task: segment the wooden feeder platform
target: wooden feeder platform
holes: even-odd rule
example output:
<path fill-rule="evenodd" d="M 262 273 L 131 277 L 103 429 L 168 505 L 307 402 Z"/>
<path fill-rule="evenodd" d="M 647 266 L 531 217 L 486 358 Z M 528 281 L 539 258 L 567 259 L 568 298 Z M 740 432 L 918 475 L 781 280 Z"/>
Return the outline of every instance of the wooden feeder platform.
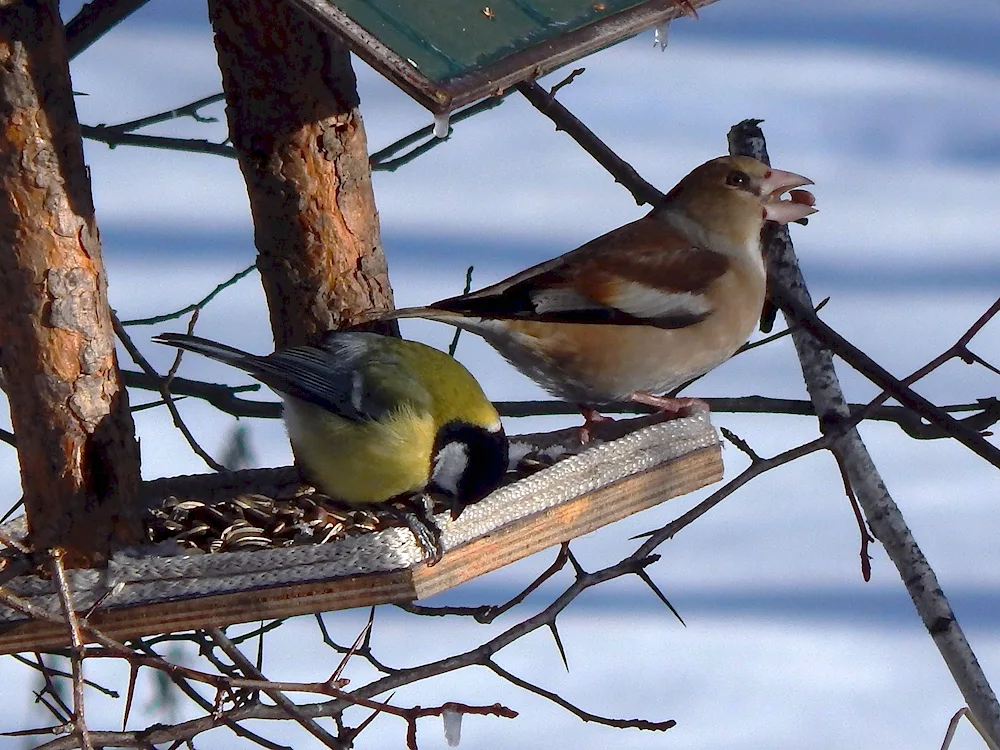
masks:
<path fill-rule="evenodd" d="M 660 416 L 598 423 L 593 445 L 501 488 L 465 510 L 455 522 L 445 513 L 435 518 L 443 530 L 444 556 L 432 566 L 408 529 L 396 527 L 330 542 L 251 551 L 230 551 L 211 554 L 163 554 L 162 546 L 114 558 L 106 569 L 68 570 L 76 610 L 82 614 L 94 609 L 87 621 L 110 637 L 121 639 L 380 604 L 424 599 L 544 549 L 578 537 L 644 509 L 722 479 L 721 445 L 706 412 L 694 416 L 666 421 Z M 159 504 L 186 482 L 216 496 L 261 490 L 263 485 L 295 482 L 293 470 L 279 468 L 146 482 L 147 505 Z M 0 605 L 0 654 L 58 649 L 70 644 L 66 626 L 34 619 Z M 62 616 L 59 596 L 50 578 L 23 574 L 4 588 L 53 614 Z M 512 450 L 558 451 L 579 432 L 575 430 L 511 438 Z M 16 537 L 24 534 L 23 518 L 4 525 L 3 532 Z"/>

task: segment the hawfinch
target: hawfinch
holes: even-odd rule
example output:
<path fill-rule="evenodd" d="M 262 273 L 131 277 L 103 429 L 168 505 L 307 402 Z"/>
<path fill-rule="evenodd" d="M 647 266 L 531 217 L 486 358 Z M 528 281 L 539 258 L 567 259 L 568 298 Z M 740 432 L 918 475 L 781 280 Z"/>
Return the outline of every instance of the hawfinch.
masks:
<path fill-rule="evenodd" d="M 765 272 L 760 239 L 764 220 L 783 224 L 815 213 L 813 196 L 806 191 L 792 189 L 813 183 L 800 175 L 771 168 L 752 158 L 723 156 L 699 166 L 678 183 L 648 215 L 593 240 L 564 255 L 528 269 L 484 289 L 422 307 L 393 310 L 382 317 L 418 317 L 448 323 L 481 336 L 517 368 L 557 397 L 580 405 L 588 422 L 600 417 L 591 408 L 615 401 L 629 400 L 676 412 L 699 401 L 657 397 L 724 363 L 748 339 L 759 318 L 765 295 Z"/>

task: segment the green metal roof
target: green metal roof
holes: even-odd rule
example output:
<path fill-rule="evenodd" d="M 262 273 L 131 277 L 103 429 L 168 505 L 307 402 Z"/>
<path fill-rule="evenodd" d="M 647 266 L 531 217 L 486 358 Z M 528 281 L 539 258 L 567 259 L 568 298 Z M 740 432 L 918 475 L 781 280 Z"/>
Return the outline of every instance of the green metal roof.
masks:
<path fill-rule="evenodd" d="M 295 0 L 325 26 L 344 36 L 357 54 L 435 112 L 447 111 L 574 61 L 587 54 L 681 15 L 683 11 L 670 0 Z M 693 6 L 703 6 L 714 0 L 694 0 Z"/>
<path fill-rule="evenodd" d="M 606 16 L 642 4 L 641 0 L 621 0 L 596 3 L 591 0 L 554 0 L 532 3 L 520 0 L 381 0 L 338 0 L 337 5 L 367 31 L 410 62 L 432 81 L 437 82 L 481 68 L 528 46 L 552 39 Z"/>

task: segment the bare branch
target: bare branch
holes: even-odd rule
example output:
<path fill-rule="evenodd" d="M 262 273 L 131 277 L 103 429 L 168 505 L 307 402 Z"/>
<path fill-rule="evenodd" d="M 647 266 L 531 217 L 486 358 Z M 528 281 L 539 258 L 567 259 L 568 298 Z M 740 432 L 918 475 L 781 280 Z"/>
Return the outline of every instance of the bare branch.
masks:
<path fill-rule="evenodd" d="M 624 186 L 633 196 L 637 204 L 654 204 L 663 198 L 663 194 L 639 175 L 633 168 L 610 149 L 588 128 L 550 94 L 535 81 L 517 83 L 517 88 L 534 107 L 555 122 L 556 129 L 564 131 L 612 175 L 616 181 Z"/>
<path fill-rule="evenodd" d="M 66 24 L 66 42 L 69 59 L 77 56 L 95 42 L 112 28 L 144 5 L 149 0 L 93 0 L 84 5 L 74 18 Z"/>
<path fill-rule="evenodd" d="M 632 728 L 650 731 L 666 731 L 677 725 L 675 720 L 656 722 L 640 719 L 616 719 L 599 716 L 583 710 L 566 700 L 556 693 L 544 689 L 514 675 L 490 660 L 486 665 L 496 674 L 511 683 L 523 689 L 545 698 L 572 713 L 582 720 L 617 728 Z"/>
<path fill-rule="evenodd" d="M 54 548 L 51 552 L 54 577 L 57 583 L 64 616 L 69 629 L 71 642 L 70 654 L 72 675 L 73 697 L 73 714 L 74 734 L 78 736 L 84 750 L 94 750 L 85 721 L 84 700 L 84 683 L 82 673 L 82 663 L 84 656 L 84 643 L 63 561 L 63 550 Z"/>
<path fill-rule="evenodd" d="M 802 328 L 843 359 L 856 370 L 888 392 L 897 400 L 923 418 L 936 425 L 981 457 L 1000 469 L 1000 448 L 989 442 L 977 432 L 960 423 L 942 409 L 911 389 L 901 381 L 894 377 L 857 347 L 848 341 L 815 315 L 810 305 L 804 304 L 794 296 L 792 292 L 777 281 L 772 285 L 771 293 L 782 311 L 798 323 Z"/>
<path fill-rule="evenodd" d="M 550 97 L 555 97 L 555 96 L 559 90 L 573 83 L 574 80 L 585 72 L 585 68 L 576 68 L 569 73 L 564 79 L 550 88 L 548 92 Z"/>
<path fill-rule="evenodd" d="M 80 125 L 83 137 L 107 144 L 112 149 L 120 145 L 124 145 L 223 156 L 229 158 L 236 158 L 236 154 L 232 146 L 224 143 L 216 143 L 201 139 L 191 139 L 130 133 L 123 133 L 104 126 L 96 126 Z"/>
<path fill-rule="evenodd" d="M 485 605 L 477 607 L 467 607 L 445 606 L 433 607 L 411 603 L 396 603 L 398 607 L 413 614 L 424 616 L 446 616 L 451 615 L 470 616 L 483 624 L 488 624 L 523 601 L 529 595 L 550 578 L 565 567 L 568 560 L 569 545 L 564 543 L 560 547 L 559 551 L 553 563 L 540 574 L 524 589 L 502 605 Z"/>
<path fill-rule="evenodd" d="M 155 325 L 171 321 L 202 309 L 214 299 L 220 293 L 238 282 L 257 269 L 256 265 L 252 264 L 238 272 L 228 279 L 218 285 L 208 294 L 200 300 L 173 312 L 151 317 L 121 321 L 123 326 L 150 325 Z"/>
<path fill-rule="evenodd" d="M 282 415 L 280 402 L 262 401 L 237 398 L 236 393 L 259 390 L 260 386 L 256 384 L 233 386 L 176 378 L 171 383 L 171 394 L 198 397 L 231 416 L 277 419 Z M 810 401 L 757 396 L 702 398 L 714 412 L 796 415 L 813 416 L 814 409 Z M 914 439 L 927 440 L 952 437 L 950 433 L 937 425 L 925 423 L 920 415 L 903 406 L 881 406 L 869 409 L 870 404 L 848 404 L 853 419 L 866 410 L 865 420 L 894 422 Z M 501 416 L 513 418 L 560 415 L 579 416 L 578 406 L 562 401 L 546 400 L 542 401 L 499 401 L 494 404 Z M 1000 420 L 1000 399 L 988 398 L 974 403 L 939 406 L 948 413 L 977 412 L 960 421 L 969 430 L 985 430 Z M 127 386 L 154 391 L 160 391 L 162 378 L 132 371 L 122 371 L 122 378 Z M 656 409 L 632 402 L 619 402 L 602 407 L 602 414 L 620 414 L 655 413 Z"/>
<path fill-rule="evenodd" d="M 41 655 L 36 653 L 37 663 L 33 662 L 20 654 L 10 654 L 11 658 L 26 666 L 40 672 L 44 677 L 53 676 L 69 679 L 73 678 L 71 674 L 54 668 L 41 662 Z M 94 689 L 112 698 L 120 698 L 120 693 L 90 680 L 84 680 L 85 685 Z"/>
<path fill-rule="evenodd" d="M 101 123 L 98 127 L 122 133 L 132 132 L 141 128 L 174 120 L 189 117 L 200 123 L 214 123 L 219 121 L 214 117 L 199 115 L 199 109 L 224 100 L 224 96 L 221 92 L 200 99 L 185 105 L 141 118 L 110 126 Z"/>
<path fill-rule="evenodd" d="M 437 138 L 433 132 L 435 126 L 429 125 L 415 131 L 372 154 L 369 158 L 371 171 L 394 171 L 447 140 L 450 135 L 445 138 Z M 450 127 L 475 115 L 499 106 L 511 92 L 509 91 L 499 96 L 489 98 L 453 113 L 449 121 Z M 391 157 L 418 141 L 425 141 L 404 155 L 397 158 Z"/>
<path fill-rule="evenodd" d="M 279 744 L 271 741 L 243 727 L 228 717 L 224 716 L 220 720 L 222 725 L 226 726 L 235 734 L 269 750 L 293 750 L 288 746 Z M 179 674 L 173 671 L 164 671 L 168 678 L 192 701 L 208 714 L 212 714 L 214 710 L 213 704 L 208 701 L 195 690 L 188 681 Z M 138 639 L 131 642 L 137 650 L 158 659 L 163 658 L 152 649 L 148 642 Z"/>
<path fill-rule="evenodd" d="M 856 430 L 852 429 L 837 440 L 834 449 L 840 452 L 849 477 L 872 531 L 893 561 L 927 630 L 934 640 L 970 708 L 994 742 L 1000 741 L 1000 705 L 937 579 L 880 476 Z M 830 423 L 826 415 L 842 420 L 849 416 L 833 363 L 831 351 L 809 333 L 814 330 L 827 334 L 826 326 L 815 326 L 792 333 L 807 387 L 823 426 Z M 786 228 L 776 231 L 764 230 L 769 274 L 781 286 L 779 304 L 793 312 L 800 322 L 815 316 L 808 291 Z M 746 121 L 734 127 L 729 134 L 730 152 L 751 156 L 769 162 L 759 121 Z M 883 386 L 903 402 L 907 398 L 929 419 L 922 409 L 924 400 L 912 398 L 912 390 L 892 389 L 887 379 Z M 950 430 L 949 416 L 935 413 L 935 421 Z M 974 444 L 984 453 L 991 453 L 981 446 L 982 438 L 973 432 Z M 964 444 L 971 439 L 967 429 L 958 427 Z M 852 356 L 851 366 L 867 365 Z M 839 348 L 845 342 L 824 336 L 824 340 L 836 342 Z M 837 348 L 842 357 L 848 349 Z M 996 453 L 996 447 L 986 444 Z"/>
<path fill-rule="evenodd" d="M 170 389 L 171 376 L 163 380 L 159 390 L 172 417 L 174 424 L 180 431 L 196 454 L 202 458 L 209 467 L 215 471 L 226 471 L 224 467 L 213 459 L 199 444 L 181 417 L 174 403 Z M 136 364 L 151 378 L 159 379 L 159 375 L 131 339 L 124 327 L 115 315 L 111 315 L 115 333 Z M 174 367 L 179 363 L 180 353 L 178 353 Z"/>
<path fill-rule="evenodd" d="M 284 693 L 277 689 L 264 688 L 263 692 L 267 695 L 293 719 L 326 747 L 341 750 L 345 747 L 343 743 L 320 726 L 312 719 L 302 715 L 295 704 Z M 256 680 L 265 681 L 265 677 L 243 654 L 220 628 L 211 628 L 207 632 L 216 644 L 234 663 L 245 675 Z"/>
<path fill-rule="evenodd" d="M 1000 310 L 1000 297 L 989 309 L 968 328 L 954 345 L 906 378 L 902 381 L 906 386 L 911 385 L 929 374 L 955 357 L 960 358 L 975 357 L 968 349 L 968 345 L 978 333 Z M 892 396 L 892 392 L 884 391 L 881 395 L 872 400 L 867 407 L 852 415 L 851 420 L 852 424 L 858 423 Z M 979 426 L 977 421 L 976 426 L 966 425 L 978 432 L 990 426 L 995 422 L 990 422 Z M 980 363 L 992 370 L 992 366 L 976 358 Z"/>

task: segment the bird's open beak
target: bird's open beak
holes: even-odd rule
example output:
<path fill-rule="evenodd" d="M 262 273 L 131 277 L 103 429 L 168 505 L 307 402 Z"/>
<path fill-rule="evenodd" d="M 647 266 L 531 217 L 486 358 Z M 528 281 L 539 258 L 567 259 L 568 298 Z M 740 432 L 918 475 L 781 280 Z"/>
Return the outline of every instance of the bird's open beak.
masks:
<path fill-rule="evenodd" d="M 813 184 L 810 179 L 794 173 L 771 169 L 761 182 L 761 196 L 764 203 L 764 219 L 782 224 L 802 219 L 816 212 L 814 196 L 809 191 L 792 189 Z M 790 192 L 787 199 L 780 197 L 786 192 Z"/>

